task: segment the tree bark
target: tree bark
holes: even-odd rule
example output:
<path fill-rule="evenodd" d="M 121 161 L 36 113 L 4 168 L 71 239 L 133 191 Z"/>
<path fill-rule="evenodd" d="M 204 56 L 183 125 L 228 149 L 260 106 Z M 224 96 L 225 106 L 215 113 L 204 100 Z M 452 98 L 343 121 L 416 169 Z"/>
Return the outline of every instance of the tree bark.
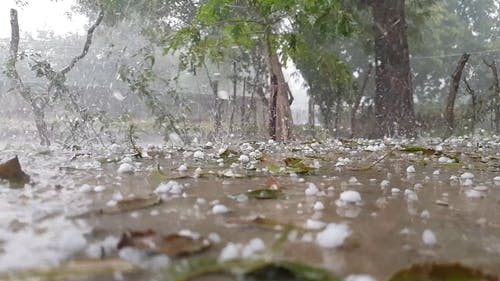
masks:
<path fill-rule="evenodd" d="M 410 137 L 415 136 L 415 119 L 413 105 L 413 94 L 409 55 L 409 51 L 407 39 L 405 15 L 405 0 L 379 0 L 377 1 L 372 1 L 372 10 L 374 18 L 375 50 L 376 78 L 375 114 L 377 123 L 377 131 L 373 133 L 375 137 L 392 136 L 400 135 Z"/>
<path fill-rule="evenodd" d="M 290 105 L 289 94 L 289 89 L 284 77 L 278 55 L 272 46 L 269 31 L 266 37 L 266 50 L 268 67 L 270 74 L 270 87 L 269 108 L 269 134 L 272 139 L 279 142 L 290 142 L 293 138 L 293 122 Z"/>
<path fill-rule="evenodd" d="M 494 61 L 491 63 L 487 63 L 485 59 L 483 61 L 491 70 L 493 75 L 494 83 L 494 87 L 495 91 L 493 95 L 493 110 L 494 114 L 495 132 L 498 135 L 500 135 L 500 85 L 497 68 L 496 66 L 496 62 Z"/>
<path fill-rule="evenodd" d="M 357 96 L 352 109 L 351 114 L 351 120 L 350 137 L 352 138 L 354 135 L 357 129 L 355 128 L 357 127 L 356 116 L 358 110 L 368 82 L 370 76 L 373 68 L 373 64 L 369 63 L 367 67 L 367 69 L 363 78 L 360 90 Z"/>
<path fill-rule="evenodd" d="M 308 108 L 308 124 L 310 129 L 313 130 L 314 130 L 315 126 L 315 104 L 314 97 L 310 94 L 309 93 Z"/>
<path fill-rule="evenodd" d="M 49 135 L 44 114 L 44 102 L 39 98 L 34 97 L 30 90 L 23 82 L 17 71 L 16 67 L 20 37 L 19 32 L 18 15 L 17 10 L 11 8 L 10 13 L 11 34 L 10 49 L 10 55 L 7 67 L 7 73 L 10 78 L 13 86 L 20 94 L 31 106 L 34 115 L 34 119 L 41 145 L 50 145 Z"/>
<path fill-rule="evenodd" d="M 243 128 L 246 120 L 247 120 L 246 115 L 246 87 L 247 81 L 246 83 L 246 78 L 244 78 L 243 81 L 242 99 L 241 104 L 240 111 L 241 114 L 240 127 Z"/>
<path fill-rule="evenodd" d="M 467 80 L 466 77 L 463 77 L 463 81 L 466 86 L 466 90 L 471 96 L 471 111 L 472 109 L 471 132 L 473 136 L 475 131 L 475 127 L 477 116 L 476 117 L 477 104 L 477 96 L 475 92 L 470 85 Z"/>
<path fill-rule="evenodd" d="M 452 81 L 447 99 L 447 102 L 445 112 L 445 120 L 447 128 L 446 129 L 446 133 L 445 137 L 449 137 L 453 133 L 455 125 L 454 110 L 455 101 L 459 86 L 463 70 L 471 54 L 463 54 L 459 61 L 455 70 L 451 77 Z"/>
<path fill-rule="evenodd" d="M 237 90 L 237 81 L 236 62 L 233 62 L 233 87 L 233 98 L 232 102 L 230 120 L 229 129 L 230 133 L 233 133 L 234 118 L 236 110 L 236 106 Z"/>

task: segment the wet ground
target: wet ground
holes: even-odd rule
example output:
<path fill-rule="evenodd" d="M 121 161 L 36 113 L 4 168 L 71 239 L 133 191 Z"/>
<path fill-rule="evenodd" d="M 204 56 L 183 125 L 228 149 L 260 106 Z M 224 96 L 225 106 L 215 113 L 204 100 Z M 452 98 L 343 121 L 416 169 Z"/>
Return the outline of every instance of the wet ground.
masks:
<path fill-rule="evenodd" d="M 144 272 L 151 272 L 150 267 L 161 267 L 173 262 L 177 258 L 156 259 L 145 267 L 140 255 L 117 250 L 116 246 L 123 232 L 152 230 L 161 235 L 180 233 L 205 237 L 211 242 L 211 248 L 195 256 L 213 256 L 221 259 L 261 257 L 296 261 L 323 268 L 342 278 L 359 274 L 366 274 L 377 280 L 386 280 L 399 269 L 423 262 L 459 262 L 500 275 L 500 138 L 485 137 L 480 140 L 456 138 L 444 142 L 429 140 L 412 142 L 397 140 L 374 141 L 360 140 L 332 140 L 283 146 L 270 142 L 235 142 L 227 144 L 207 144 L 178 147 L 142 144 L 144 158 L 135 158 L 126 146 L 114 145 L 104 149 L 74 151 L 17 144 L 3 144 L 0 156 L 2 162 L 17 154 L 23 168 L 31 177 L 31 183 L 16 189 L 7 182 L 2 182 L 0 189 L 0 273 L 22 272 L 37 268 L 53 268 L 67 261 L 83 258 L 120 257 L 148 269 L 120 274 L 117 269 L 102 280 L 159 280 Z M 162 203 L 116 209 L 120 202 L 133 198 L 152 198 L 161 198 Z M 278 198 L 263 200 L 249 197 L 246 192 L 258 189 L 280 189 Z M 264 249 L 257 248 L 247 256 L 241 250 L 255 238 L 264 243 Z M 302 165 L 287 166 L 284 160 L 294 156 Z M 412 151 L 403 151 L 411 145 L 415 146 Z M 284 243 L 277 242 L 284 236 L 288 237 Z M 86 280 L 101 280 L 89 276 Z M 236 250 L 227 245 L 237 245 Z"/>

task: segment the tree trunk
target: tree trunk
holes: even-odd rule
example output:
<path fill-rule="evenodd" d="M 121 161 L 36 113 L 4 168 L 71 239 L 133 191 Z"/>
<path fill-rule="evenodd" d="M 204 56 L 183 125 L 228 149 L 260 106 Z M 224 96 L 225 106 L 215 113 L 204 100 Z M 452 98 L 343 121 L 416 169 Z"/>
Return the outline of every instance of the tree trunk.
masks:
<path fill-rule="evenodd" d="M 475 92 L 470 85 L 465 77 L 464 76 L 463 81 L 466 86 L 467 93 L 468 92 L 471 96 L 471 108 L 472 114 L 471 119 L 471 133 L 473 136 L 475 131 L 475 127 L 477 116 L 476 117 L 477 100 L 477 96 Z"/>
<path fill-rule="evenodd" d="M 293 132 L 293 121 L 291 113 L 287 81 L 285 81 L 278 55 L 272 46 L 270 39 L 270 35 L 268 33 L 266 40 L 266 52 L 268 60 L 268 67 L 270 74 L 270 87 L 269 108 L 269 135 L 273 140 L 281 142 L 287 142 L 293 139 L 292 130 Z"/>
<path fill-rule="evenodd" d="M 446 133 L 445 137 L 449 137 L 453 133 L 455 124 L 454 123 L 454 105 L 464 67 L 470 56 L 470 54 L 463 54 L 459 61 L 455 70 L 452 76 L 452 81 L 447 99 L 447 102 L 445 112 L 445 119 L 447 127 L 446 129 Z"/>
<path fill-rule="evenodd" d="M 19 35 L 19 28 L 17 10 L 13 9 L 10 10 L 11 24 L 10 56 L 7 67 L 7 75 L 9 76 L 14 87 L 27 102 L 31 105 L 40 142 L 41 145 L 50 145 L 49 135 L 44 114 L 45 100 L 42 98 L 37 98 L 32 95 L 29 88 L 25 86 L 17 71 L 16 66 L 20 36 Z"/>
<path fill-rule="evenodd" d="M 222 123 L 222 100 L 219 98 L 218 93 L 218 81 L 213 81 L 212 84 L 212 88 L 215 100 L 214 100 L 215 120 L 215 135 L 219 135 L 221 129 Z"/>
<path fill-rule="evenodd" d="M 311 95 L 309 95 L 308 106 L 308 124 L 310 129 L 313 130 L 314 130 L 315 126 L 315 104 L 314 97 Z"/>
<path fill-rule="evenodd" d="M 483 61 L 491 70 L 493 75 L 494 83 L 494 87 L 495 91 L 493 95 L 493 105 L 495 129 L 495 133 L 500 136 L 500 85 L 497 68 L 496 66 L 496 62 L 494 61 L 491 63 L 487 63 L 485 59 Z"/>
<path fill-rule="evenodd" d="M 409 55 L 409 51 L 407 39 L 405 15 L 405 0 L 379 0 L 372 2 L 372 8 L 374 19 L 376 78 L 375 114 L 377 123 L 377 130 L 374 135 L 377 137 L 401 135 L 411 137 L 415 135 L 415 119 L 413 105 L 413 94 Z"/>
<path fill-rule="evenodd" d="M 240 110 L 241 116 L 241 120 L 240 122 L 241 126 L 239 127 L 243 128 L 246 121 L 247 121 L 246 114 L 246 77 L 245 79 L 244 77 L 243 82 L 242 98 Z"/>
<path fill-rule="evenodd" d="M 356 120 L 356 114 L 358 110 L 368 82 L 373 67 L 372 63 L 369 63 L 367 69 L 363 78 L 360 90 L 357 96 L 352 109 L 351 114 L 351 118 L 350 138 L 354 137 L 354 135 L 357 129 L 356 130 L 357 125 Z"/>
<path fill-rule="evenodd" d="M 233 96 L 231 110 L 230 120 L 229 129 L 230 133 L 233 133 L 233 129 L 234 119 L 236 108 L 237 88 L 237 77 L 236 66 L 236 62 L 233 62 Z"/>

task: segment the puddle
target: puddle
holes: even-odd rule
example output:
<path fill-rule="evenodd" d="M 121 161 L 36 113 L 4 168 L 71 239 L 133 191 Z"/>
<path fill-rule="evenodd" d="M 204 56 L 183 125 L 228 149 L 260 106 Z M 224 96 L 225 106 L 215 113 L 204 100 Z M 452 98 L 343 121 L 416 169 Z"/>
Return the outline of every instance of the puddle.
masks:
<path fill-rule="evenodd" d="M 259 237 L 267 250 L 272 247 L 284 232 L 258 227 L 252 220 L 258 217 L 296 227 L 287 234 L 288 238 L 273 258 L 297 261 L 327 269 L 342 278 L 355 274 L 367 274 L 377 280 L 386 280 L 399 269 L 421 262 L 459 262 L 494 273 L 500 274 L 500 213 L 495 212 L 500 203 L 499 160 L 500 143 L 497 138 L 482 142 L 482 152 L 461 142 L 443 145 L 443 151 L 461 157 L 458 164 L 440 164 L 439 155 L 402 152 L 400 143 L 379 143 L 361 140 L 354 142 L 333 141 L 326 144 L 306 144 L 282 148 L 270 142 L 229 146 L 245 155 L 220 160 L 219 154 L 226 148 L 222 145 L 212 148 L 195 147 L 182 149 L 160 148 L 150 152 L 153 157 L 138 159 L 119 153 L 117 147 L 105 151 L 77 152 L 31 147 L 7 147 L 2 152 L 2 162 L 17 153 L 26 173 L 30 175 L 33 183 L 19 189 L 11 189 L 5 181 L 0 187 L 0 272 L 6 273 L 38 268 L 49 268 L 77 258 L 119 257 L 116 245 L 122 233 L 129 230 L 143 231 L 150 229 L 162 235 L 181 232 L 197 233 L 212 240 L 212 248 L 201 255 L 219 257 L 229 242 L 244 245 Z M 116 205 L 120 200 L 145 197 L 156 193 L 163 200 L 159 205 L 103 215 L 102 210 Z M 249 190 L 267 188 L 266 183 L 272 176 L 282 192 L 277 199 L 259 200 L 245 196 Z M 306 174 L 287 173 L 283 160 L 291 156 L 303 159 L 307 166 L 319 168 Z M 120 274 L 116 272 L 102 280 L 147 280 L 152 277 L 147 273 Z M 341 225 L 345 234 L 342 238 L 337 230 L 319 236 L 329 224 Z M 131 166 L 125 171 L 119 167 L 125 163 Z M 275 166 L 282 167 L 281 172 L 273 173 Z M 207 276 L 199 280 L 213 280 Z"/>

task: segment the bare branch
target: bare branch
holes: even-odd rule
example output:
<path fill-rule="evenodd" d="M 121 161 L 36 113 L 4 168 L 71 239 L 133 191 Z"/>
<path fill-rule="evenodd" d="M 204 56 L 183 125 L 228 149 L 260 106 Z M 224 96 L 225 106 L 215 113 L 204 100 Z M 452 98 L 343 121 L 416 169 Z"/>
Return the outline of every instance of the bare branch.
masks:
<path fill-rule="evenodd" d="M 98 16 L 96 20 L 92 26 L 88 29 L 87 34 L 87 35 L 84 47 L 82 51 L 78 56 L 74 57 L 70 63 L 70 64 L 60 71 L 60 73 L 64 75 L 68 73 L 76 64 L 79 60 L 83 59 L 87 54 L 90 48 L 92 42 L 93 34 L 95 30 L 100 24 L 102 21 L 104 17 L 104 10 L 102 6 L 102 4 L 100 4 L 100 11 Z"/>

